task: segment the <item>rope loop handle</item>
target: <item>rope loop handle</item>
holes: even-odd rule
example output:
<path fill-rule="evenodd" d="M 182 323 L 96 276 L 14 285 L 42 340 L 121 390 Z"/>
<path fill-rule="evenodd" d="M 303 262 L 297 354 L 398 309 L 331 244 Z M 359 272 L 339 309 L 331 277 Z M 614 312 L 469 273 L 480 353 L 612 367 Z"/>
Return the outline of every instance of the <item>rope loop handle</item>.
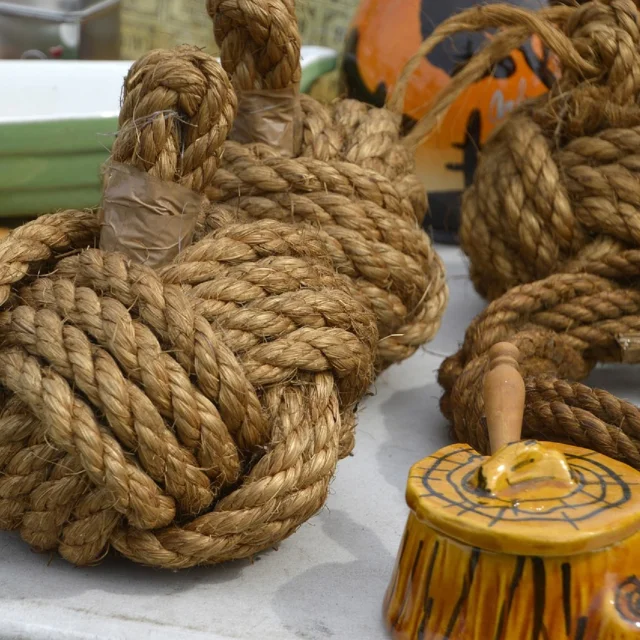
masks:
<path fill-rule="evenodd" d="M 207 11 L 214 24 L 214 35 L 220 49 L 221 63 L 231 78 L 235 90 L 239 92 L 254 90 L 277 90 L 299 85 L 301 78 L 301 64 L 300 59 L 301 39 L 293 0 L 272 0 L 268 3 L 253 1 L 238 2 L 238 0 L 207 0 Z"/>
<path fill-rule="evenodd" d="M 125 78 L 118 134 L 112 149 L 112 161 L 128 164 L 164 181 L 174 182 L 198 192 L 203 192 L 206 185 L 210 183 L 218 168 L 223 144 L 231 128 L 237 110 L 237 99 L 228 77 L 214 59 L 197 48 L 182 45 L 174 50 L 154 50 L 133 64 Z"/>

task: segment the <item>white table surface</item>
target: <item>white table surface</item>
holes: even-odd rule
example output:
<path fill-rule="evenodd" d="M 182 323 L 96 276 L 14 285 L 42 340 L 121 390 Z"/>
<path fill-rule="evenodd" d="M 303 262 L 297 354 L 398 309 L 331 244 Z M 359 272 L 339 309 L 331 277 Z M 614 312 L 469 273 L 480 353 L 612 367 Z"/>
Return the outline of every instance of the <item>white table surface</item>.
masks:
<path fill-rule="evenodd" d="M 364 402 L 360 415 L 355 455 L 340 462 L 327 506 L 275 551 L 263 552 L 253 563 L 245 562 L 173 573 L 141 567 L 113 556 L 94 568 L 75 568 L 57 557 L 34 554 L 15 533 L 0 532 L 0 638 L 15 640 L 91 639 L 226 640 L 234 639 L 287 640 L 386 640 L 380 609 L 408 512 L 404 500 L 405 481 L 411 464 L 449 442 L 448 427 L 437 406 L 441 391 L 435 379 L 442 357 L 457 350 L 467 324 L 484 306 L 466 276 L 466 266 L 458 248 L 438 247 L 447 267 L 452 297 L 439 335 L 431 344 L 406 362 L 387 371 L 376 381 L 375 395 Z M 636 403 L 640 402 L 637 376 L 624 367 L 598 368 L 589 381 Z"/>

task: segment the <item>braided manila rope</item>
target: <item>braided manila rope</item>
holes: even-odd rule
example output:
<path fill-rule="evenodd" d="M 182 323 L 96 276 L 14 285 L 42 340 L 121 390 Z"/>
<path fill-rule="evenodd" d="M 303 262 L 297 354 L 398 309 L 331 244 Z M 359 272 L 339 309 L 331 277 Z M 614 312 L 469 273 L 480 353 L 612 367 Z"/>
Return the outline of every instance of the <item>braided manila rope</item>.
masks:
<path fill-rule="evenodd" d="M 401 110 L 375 109 L 354 100 L 340 100 L 329 108 L 296 91 L 300 78 L 300 38 L 293 0 L 245 0 L 209 0 L 207 5 L 221 53 L 221 63 L 228 72 L 241 104 L 248 99 L 251 105 L 256 93 L 267 96 L 267 101 L 283 97 L 300 104 L 292 109 L 294 124 L 302 133 L 289 139 L 287 150 L 261 144 L 240 144 L 232 140 L 225 143 L 220 169 L 205 191 L 212 201 L 229 205 L 248 219 L 295 220 L 321 229 L 326 235 L 336 269 L 352 278 L 364 304 L 375 310 L 380 338 L 377 365 L 379 369 L 407 358 L 437 333 L 448 295 L 443 265 L 420 226 L 427 209 L 425 189 L 416 175 L 413 151 L 404 144 L 401 128 Z M 257 125 L 253 128 L 256 140 L 263 139 Z M 240 137 L 244 140 L 251 122 Z"/>
<path fill-rule="evenodd" d="M 598 362 L 640 363 L 640 161 L 640 31 L 637 7 L 631 0 L 599 0 L 576 6 L 562 6 L 533 11 L 502 5 L 483 6 L 463 12 L 440 25 L 415 57 L 426 54 L 438 41 L 459 30 L 501 29 L 488 45 L 468 62 L 434 106 L 427 119 L 417 125 L 409 136 L 417 141 L 427 134 L 462 89 L 536 32 L 562 63 L 562 77 L 549 94 L 518 106 L 483 148 L 474 181 L 463 197 L 461 244 L 469 259 L 471 277 L 478 292 L 494 301 L 469 326 L 461 350 L 443 362 L 438 378 L 445 391 L 441 404 L 444 414 L 451 420 L 455 437 L 487 453 L 489 440 L 483 423 L 482 379 L 488 365 L 488 348 L 505 339 L 517 345 L 523 355 L 522 367 L 527 389 L 523 436 L 562 441 L 597 450 L 640 469 L 640 409 L 608 393 L 580 383 Z"/>
<path fill-rule="evenodd" d="M 281 541 L 323 506 L 338 459 L 351 449 L 355 407 L 372 379 L 377 334 L 374 314 L 360 303 L 351 280 L 335 272 L 323 238 L 311 228 L 269 220 L 238 222 L 234 212 L 223 208 L 208 215 L 218 228 L 210 233 L 201 219 L 194 243 L 157 271 L 117 253 L 94 248 L 101 230 L 96 212 L 66 211 L 42 217 L 19 228 L 0 244 L 1 299 L 0 326 L 0 380 L 4 394 L 0 419 L 0 527 L 17 530 L 37 550 L 56 550 L 73 564 L 98 562 L 110 546 L 136 562 L 174 569 L 250 556 Z M 202 192 L 216 173 L 221 147 L 233 120 L 236 98 L 225 73 L 213 59 L 198 50 L 183 46 L 175 51 L 153 51 L 134 64 L 126 78 L 119 132 L 113 150 L 113 161 L 145 167 L 149 175 Z"/>

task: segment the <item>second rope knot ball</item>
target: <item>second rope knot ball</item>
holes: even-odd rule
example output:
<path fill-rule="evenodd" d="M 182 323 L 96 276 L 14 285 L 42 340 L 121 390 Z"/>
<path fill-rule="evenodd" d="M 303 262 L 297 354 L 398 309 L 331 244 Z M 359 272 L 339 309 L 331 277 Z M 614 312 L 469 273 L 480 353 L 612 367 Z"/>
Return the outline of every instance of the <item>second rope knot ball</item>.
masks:
<path fill-rule="evenodd" d="M 520 27 L 520 41 L 532 30 L 538 33 L 559 58 L 563 68 L 561 79 L 547 95 L 524 104 L 510 116 L 483 149 L 473 183 L 464 196 L 460 242 L 470 259 L 471 276 L 480 294 L 493 299 L 514 286 L 595 261 L 624 260 L 627 251 L 640 246 L 640 109 L 637 99 L 640 83 L 640 37 L 636 7 L 631 0 L 605 0 L 588 3 L 578 8 L 559 7 L 531 14 Z M 501 35 L 506 41 L 518 27 Z"/>

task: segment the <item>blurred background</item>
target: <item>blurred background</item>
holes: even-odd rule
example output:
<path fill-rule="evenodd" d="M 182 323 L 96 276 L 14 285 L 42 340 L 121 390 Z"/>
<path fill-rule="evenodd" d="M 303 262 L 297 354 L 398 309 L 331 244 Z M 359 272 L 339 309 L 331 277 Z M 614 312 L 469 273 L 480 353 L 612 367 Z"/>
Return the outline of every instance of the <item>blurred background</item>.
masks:
<path fill-rule="evenodd" d="M 123 0 L 121 7 L 122 20 L 121 24 L 122 56 L 129 59 L 136 58 L 149 49 L 157 47 L 169 47 L 186 42 L 205 46 L 215 52 L 216 46 L 213 36 L 211 23 L 205 11 L 205 2 L 201 0 Z M 317 45 L 340 49 L 344 41 L 348 24 L 358 4 L 358 0 L 300 0 L 296 4 L 303 43 L 307 45 Z"/>
<path fill-rule="evenodd" d="M 198 46 L 217 56 L 212 23 L 206 11 L 206 0 L 0 0 L 0 84 L 3 99 L 0 103 L 0 236 L 12 227 L 40 214 L 63 209 L 94 207 L 99 204 L 101 195 L 100 172 L 117 130 L 122 82 L 131 62 L 153 48 L 172 48 L 183 43 Z M 359 0 L 297 0 L 296 5 L 303 43 L 301 90 L 308 92 L 323 78 L 336 76 L 337 52 L 341 50 Z M 331 98 L 337 91 L 332 82 L 325 84 Z"/>
<path fill-rule="evenodd" d="M 166 48 L 186 43 L 205 47 L 211 54 L 216 52 L 211 22 L 206 12 L 205 0 L 0 0 L 0 58 L 5 59 L 90 59 L 97 60 L 120 59 L 134 59 L 153 48 Z M 299 0 L 297 8 L 304 45 L 318 45 L 339 49 L 343 44 L 348 24 L 358 4 L 357 0 Z"/>
<path fill-rule="evenodd" d="M 5 100 L 0 102 L 0 227 L 50 210 L 96 206 L 101 196 L 99 173 L 116 133 L 121 86 L 129 64 L 151 49 L 187 44 L 199 46 L 214 56 L 218 54 L 205 0 L 0 0 L 0 82 Z M 301 90 L 326 103 L 344 95 L 382 108 L 406 62 L 440 22 L 473 5 L 503 2 L 535 10 L 550 4 L 575 3 L 580 0 L 295 0 L 303 46 Z M 457 242 L 461 193 L 473 179 L 479 152 L 495 127 L 524 100 L 547 92 L 560 72 L 554 60 L 537 37 L 519 47 L 461 95 L 429 139 L 416 150 L 416 171 L 429 195 L 429 211 L 424 224 L 441 242 Z M 486 40 L 486 34 L 458 33 L 441 43 L 421 61 L 410 80 L 401 114 L 407 130 L 427 113 L 434 98 Z"/>

